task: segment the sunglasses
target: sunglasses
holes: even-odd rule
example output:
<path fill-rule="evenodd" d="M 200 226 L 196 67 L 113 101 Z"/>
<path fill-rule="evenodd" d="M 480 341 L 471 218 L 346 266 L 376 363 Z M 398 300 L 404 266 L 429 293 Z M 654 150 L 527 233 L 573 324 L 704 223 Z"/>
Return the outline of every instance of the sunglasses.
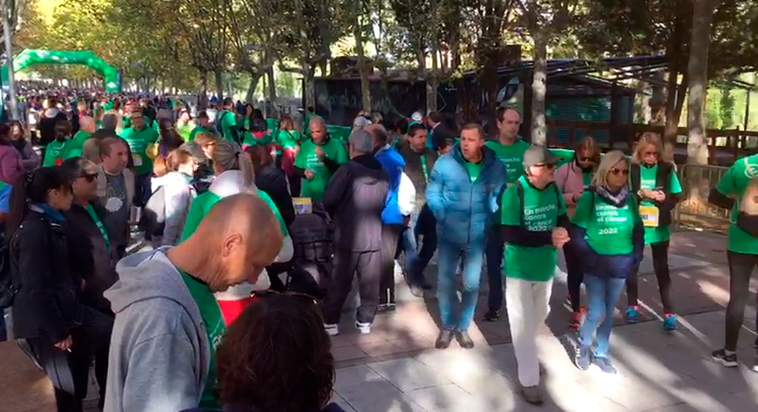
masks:
<path fill-rule="evenodd" d="M 78 177 L 85 179 L 88 183 L 94 182 L 93 181 L 97 178 L 97 174 L 84 174 Z"/>
<path fill-rule="evenodd" d="M 656 151 L 651 151 L 649 152 L 644 152 L 643 155 L 646 156 L 658 156 L 659 153 Z"/>
<path fill-rule="evenodd" d="M 615 176 L 621 175 L 628 176 L 629 174 L 629 170 L 627 169 L 622 169 L 614 168 L 610 170 L 610 173 L 614 175 Z"/>

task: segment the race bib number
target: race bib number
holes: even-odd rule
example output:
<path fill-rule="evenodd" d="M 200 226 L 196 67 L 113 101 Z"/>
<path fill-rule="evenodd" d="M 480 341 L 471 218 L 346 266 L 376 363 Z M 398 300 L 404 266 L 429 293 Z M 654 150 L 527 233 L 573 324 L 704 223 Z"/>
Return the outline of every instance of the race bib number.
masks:
<path fill-rule="evenodd" d="M 654 228 L 659 226 L 659 218 L 660 212 L 657 206 L 641 205 L 639 209 L 640 216 L 644 226 Z"/>
<path fill-rule="evenodd" d="M 137 167 L 141 166 L 143 164 L 142 157 L 139 155 L 133 154 L 133 156 L 134 166 Z"/>

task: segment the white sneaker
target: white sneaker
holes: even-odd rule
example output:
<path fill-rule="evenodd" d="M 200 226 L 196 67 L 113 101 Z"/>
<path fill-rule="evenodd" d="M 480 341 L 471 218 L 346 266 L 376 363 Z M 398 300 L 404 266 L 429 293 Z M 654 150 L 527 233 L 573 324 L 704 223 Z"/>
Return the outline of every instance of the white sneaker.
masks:
<path fill-rule="evenodd" d="M 359 330 L 360 334 L 370 334 L 371 332 L 371 323 L 365 323 L 357 322 L 357 320 L 355 325 L 358 330 Z"/>
<path fill-rule="evenodd" d="M 335 336 L 339 334 L 339 325 L 337 324 L 324 324 L 325 331 L 326 331 L 329 336 Z"/>

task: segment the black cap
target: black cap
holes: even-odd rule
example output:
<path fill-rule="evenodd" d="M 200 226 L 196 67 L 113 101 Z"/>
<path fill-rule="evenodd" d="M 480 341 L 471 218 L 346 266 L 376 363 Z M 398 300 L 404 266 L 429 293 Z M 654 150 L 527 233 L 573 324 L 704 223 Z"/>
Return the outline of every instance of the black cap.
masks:
<path fill-rule="evenodd" d="M 533 145 L 525 151 L 523 158 L 523 165 L 526 169 L 532 166 L 545 165 L 554 165 L 558 163 L 560 159 L 549 151 L 546 147 L 538 145 Z"/>

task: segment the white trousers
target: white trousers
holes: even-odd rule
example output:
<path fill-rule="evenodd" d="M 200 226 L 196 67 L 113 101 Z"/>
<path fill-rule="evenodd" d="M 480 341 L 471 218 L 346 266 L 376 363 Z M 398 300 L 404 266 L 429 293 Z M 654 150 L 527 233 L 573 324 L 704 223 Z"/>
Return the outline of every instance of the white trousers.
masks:
<path fill-rule="evenodd" d="M 549 303 L 552 290 L 553 278 L 545 282 L 533 282 L 515 278 L 506 277 L 506 303 L 511 333 L 518 370 L 519 381 L 523 387 L 538 386 L 540 381 L 540 370 L 537 356 L 536 337 L 539 328 L 545 321 L 549 312 Z"/>

